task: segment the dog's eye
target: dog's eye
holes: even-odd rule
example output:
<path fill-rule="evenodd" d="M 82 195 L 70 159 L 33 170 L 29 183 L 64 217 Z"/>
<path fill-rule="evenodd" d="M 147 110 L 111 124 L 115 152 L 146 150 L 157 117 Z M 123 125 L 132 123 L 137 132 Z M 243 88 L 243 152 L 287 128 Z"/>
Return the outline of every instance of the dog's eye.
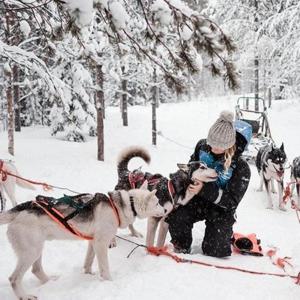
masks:
<path fill-rule="evenodd" d="M 207 166 L 204 164 L 200 164 L 199 167 L 202 171 L 203 170 L 207 169 Z"/>

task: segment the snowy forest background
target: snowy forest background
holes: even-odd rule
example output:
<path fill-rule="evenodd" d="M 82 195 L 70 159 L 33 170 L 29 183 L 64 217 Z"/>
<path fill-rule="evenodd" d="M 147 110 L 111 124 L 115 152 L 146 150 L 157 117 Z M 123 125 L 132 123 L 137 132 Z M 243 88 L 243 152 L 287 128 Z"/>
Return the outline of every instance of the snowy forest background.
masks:
<path fill-rule="evenodd" d="M 120 106 L 120 115 L 124 126 L 129 126 L 127 106 L 152 105 L 153 123 L 153 141 L 155 145 L 155 128 L 156 109 L 160 103 L 189 101 L 194 98 L 230 94 L 248 94 L 256 92 L 262 97 L 271 99 L 300 98 L 300 2 L 296 0 L 148 0 L 1 0 L 0 8 L 0 131 L 9 130 L 9 153 L 14 153 L 13 131 L 21 131 L 22 126 L 42 125 L 49 126 L 51 134 L 70 141 L 82 142 L 89 136 L 98 136 L 98 159 L 103 160 L 105 107 Z M 255 67 L 257 71 L 258 87 L 255 83 Z"/>

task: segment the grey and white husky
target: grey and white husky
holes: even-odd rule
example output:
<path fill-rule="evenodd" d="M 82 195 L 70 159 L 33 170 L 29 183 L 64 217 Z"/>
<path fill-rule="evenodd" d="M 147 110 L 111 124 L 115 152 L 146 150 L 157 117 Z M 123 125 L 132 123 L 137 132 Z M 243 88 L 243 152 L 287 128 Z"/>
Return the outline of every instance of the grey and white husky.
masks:
<path fill-rule="evenodd" d="M 0 200 L 3 204 L 0 204 L 0 211 L 5 210 L 6 204 L 6 196 L 8 197 L 11 202 L 13 207 L 17 205 L 16 197 L 15 195 L 15 191 L 16 185 L 17 185 L 24 188 L 33 190 L 35 189 L 33 185 L 28 182 L 12 176 L 7 174 L 7 178 L 3 177 L 0 171 Z M 5 172 L 6 171 L 7 171 L 18 176 L 20 176 L 20 175 L 15 165 L 12 161 L 8 160 L 0 160 L 1 169 Z"/>
<path fill-rule="evenodd" d="M 164 211 L 163 207 L 159 205 L 157 197 L 155 195 L 156 190 L 151 192 L 147 190 L 147 182 L 139 189 L 132 189 L 128 191 L 122 190 L 109 193 L 111 199 L 114 203 L 118 213 L 120 221 L 120 225 L 111 206 L 109 199 L 106 195 L 98 193 L 94 195 L 85 194 L 81 197 L 89 197 L 88 203 L 75 217 L 71 219 L 70 224 L 80 232 L 94 238 L 90 242 L 96 255 L 98 262 L 99 272 L 103 279 L 111 280 L 107 253 L 110 242 L 117 232 L 118 225 L 122 228 L 126 227 L 134 221 L 135 216 L 142 218 L 146 218 L 152 216 L 160 217 Z M 32 266 L 32 273 L 43 283 L 47 282 L 49 278 L 45 273 L 42 266 L 42 253 L 45 241 L 54 239 L 73 240 L 78 238 L 63 229 L 50 218 L 41 208 L 31 201 L 23 203 L 6 212 L 0 214 L 0 225 L 4 224 L 8 224 L 7 236 L 17 256 L 17 264 L 15 270 L 9 278 L 14 292 L 18 299 L 27 300 L 37 299 L 35 296 L 27 295 L 22 286 L 22 280 L 26 271 Z M 54 207 L 65 215 L 70 213 L 72 210 L 69 205 L 59 204 Z M 86 202 L 86 198 L 82 200 Z"/>
<path fill-rule="evenodd" d="M 265 146 L 259 149 L 256 159 L 256 166 L 261 178 L 260 186 L 259 191 L 263 191 L 263 186 L 265 186 L 267 193 L 268 200 L 268 204 L 267 208 L 273 209 L 273 204 L 271 194 L 271 192 L 275 193 L 274 180 L 277 181 L 278 189 L 279 208 L 286 211 L 283 200 L 284 176 L 285 166 L 287 159 L 283 143 L 280 148 L 275 147 L 273 144 Z"/>
<path fill-rule="evenodd" d="M 297 206 L 300 207 L 300 156 L 298 157 L 297 157 L 293 160 L 291 170 L 291 181 L 296 183 L 292 184 L 292 194 L 294 189 L 296 186 L 297 200 Z"/>

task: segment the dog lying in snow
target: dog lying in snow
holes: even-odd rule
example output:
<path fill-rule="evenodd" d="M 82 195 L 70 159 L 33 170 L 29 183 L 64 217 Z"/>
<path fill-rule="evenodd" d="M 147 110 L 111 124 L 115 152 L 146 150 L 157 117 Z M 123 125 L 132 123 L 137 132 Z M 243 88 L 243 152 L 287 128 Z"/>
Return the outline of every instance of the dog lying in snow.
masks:
<path fill-rule="evenodd" d="M 33 190 L 35 189 L 33 185 L 28 182 L 25 181 L 15 177 L 9 175 L 5 176 L 6 172 L 7 172 L 20 176 L 18 172 L 16 167 L 12 161 L 4 160 L 0 160 L 0 212 L 4 210 L 5 210 L 6 204 L 6 200 L 5 195 L 8 197 L 11 202 L 13 207 L 17 205 L 17 203 L 15 195 L 15 191 L 16 185 L 17 185 L 24 188 Z"/>
<path fill-rule="evenodd" d="M 291 170 L 291 181 L 296 183 L 292 184 L 292 194 L 294 189 L 296 186 L 297 200 L 297 206 L 300 207 L 300 156 L 298 157 L 297 157 L 293 160 Z"/>
<path fill-rule="evenodd" d="M 195 178 L 201 181 L 206 182 L 215 181 L 218 175 L 214 169 L 210 169 L 206 165 L 196 162 L 192 166 L 189 164 L 178 164 L 179 169 L 177 172 L 170 174 L 170 179 L 158 174 L 143 173 L 139 168 L 131 172 L 128 169 L 128 165 L 131 159 L 135 157 L 141 158 L 148 163 L 150 162 L 150 155 L 146 150 L 140 147 L 130 147 L 123 150 L 118 159 L 117 170 L 118 168 L 118 182 L 114 189 L 117 190 L 121 189 L 128 190 L 134 187 L 138 187 L 147 181 L 149 190 L 156 190 L 156 196 L 158 197 L 160 205 L 164 208 L 164 216 L 159 218 L 153 216 L 148 218 L 147 226 L 146 245 L 149 246 L 154 246 L 155 233 L 160 223 L 157 244 L 158 248 L 164 245 L 166 236 L 168 231 L 168 224 L 164 220 L 167 215 L 175 208 L 179 205 L 184 205 L 195 196 L 187 189 L 190 183 L 192 183 Z M 91 273 L 91 267 L 94 255 L 92 245 L 89 244 L 86 261 L 84 268 L 86 273 Z M 140 236 L 131 223 L 129 226 L 132 235 L 136 236 Z"/>
<path fill-rule="evenodd" d="M 284 181 L 283 183 L 284 176 L 285 166 L 287 159 L 284 149 L 283 143 L 280 148 L 277 148 L 273 145 L 269 146 L 269 145 L 263 147 L 259 149 L 256 159 L 256 166 L 261 178 L 261 181 L 259 191 L 263 191 L 263 186 L 265 186 L 267 193 L 268 200 L 268 204 L 267 208 L 273 208 L 273 204 L 271 194 L 271 192 L 275 193 L 274 180 L 276 180 L 278 184 L 279 209 L 286 210 L 284 206 L 283 199 L 283 195 Z"/>
<path fill-rule="evenodd" d="M 164 214 L 164 209 L 158 202 L 158 198 L 155 196 L 156 190 L 148 191 L 146 183 L 139 189 L 131 189 L 127 191 L 123 190 L 110 192 L 110 197 L 114 204 L 118 212 L 120 223 L 119 225 L 111 205 L 109 199 L 106 195 L 98 193 L 94 195 L 83 194 L 82 197 L 89 197 L 88 204 L 69 222 L 78 230 L 86 235 L 94 237 L 90 242 L 90 244 L 95 252 L 98 260 L 99 271 L 103 279 L 111 280 L 107 254 L 109 244 L 117 231 L 118 225 L 122 228 L 126 227 L 134 222 L 135 216 L 142 218 L 146 218 L 152 216 L 159 217 Z M 20 204 L 8 211 L 0 214 L 0 225 L 4 224 L 8 224 L 7 236 L 17 256 L 17 266 L 9 279 L 14 292 L 18 299 L 27 300 L 33 300 L 37 297 L 28 295 L 23 290 L 22 280 L 25 273 L 32 265 L 32 273 L 43 283 L 47 282 L 49 278 L 45 273 L 42 266 L 42 253 L 45 241 L 56 239 L 72 240 L 77 238 L 69 232 L 63 229 L 47 215 L 45 211 L 33 202 L 31 201 Z M 58 204 L 54 207 L 65 215 L 71 213 L 72 209 L 69 205 L 62 204 Z"/>

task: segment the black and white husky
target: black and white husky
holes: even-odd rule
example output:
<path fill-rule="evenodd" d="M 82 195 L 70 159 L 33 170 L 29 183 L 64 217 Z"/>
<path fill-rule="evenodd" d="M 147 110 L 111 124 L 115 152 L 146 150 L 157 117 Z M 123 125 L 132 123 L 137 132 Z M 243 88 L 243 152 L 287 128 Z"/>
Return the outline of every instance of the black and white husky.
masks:
<path fill-rule="evenodd" d="M 80 232 L 93 238 L 90 242 L 97 257 L 100 275 L 107 280 L 111 279 L 109 268 L 107 252 L 110 242 L 115 235 L 118 227 L 124 228 L 133 222 L 136 216 L 140 218 L 146 218 L 152 216 L 160 217 L 164 211 L 163 207 L 159 205 L 157 197 L 155 195 L 156 190 L 150 192 L 147 188 L 146 182 L 140 189 L 132 189 L 128 191 L 123 190 L 110 193 L 110 197 L 114 204 L 118 213 L 120 222 L 118 220 L 107 196 L 99 193 L 94 195 L 83 194 L 82 197 L 90 197 L 87 204 L 75 217 L 70 220 L 70 224 Z M 46 240 L 73 240 L 78 238 L 69 232 L 63 229 L 46 214 L 43 209 L 31 201 L 20 204 L 8 211 L 0 214 L 0 225 L 4 224 L 8 224 L 7 236 L 17 256 L 17 266 L 9 279 L 14 292 L 18 299 L 27 300 L 32 300 L 37 299 L 35 296 L 27 295 L 23 289 L 22 280 L 25 273 L 32 265 L 32 273 L 43 283 L 47 282 L 49 278 L 45 273 L 42 266 L 42 251 Z M 69 205 L 63 204 L 58 204 L 54 207 L 65 215 L 69 215 L 72 210 Z M 81 199 L 85 204 L 88 200 Z"/>
<path fill-rule="evenodd" d="M 159 224 L 159 231 L 157 243 L 157 247 L 163 247 L 168 229 L 168 224 L 164 220 L 167 215 L 175 208 L 180 205 L 186 205 L 195 195 L 189 191 L 188 187 L 193 181 L 195 179 L 205 182 L 215 181 L 218 175 L 215 170 L 207 167 L 206 165 L 195 162 L 193 165 L 183 164 L 178 164 L 179 169 L 175 173 L 171 173 L 168 179 L 160 174 L 141 173 L 140 169 L 132 171 L 137 177 L 141 176 L 135 183 L 137 187 L 141 185 L 145 179 L 149 181 L 148 188 L 150 190 L 157 189 L 156 195 L 159 199 L 159 203 L 165 208 L 165 218 L 158 218 L 152 217 L 148 218 L 146 241 L 146 246 L 153 246 L 154 244 L 155 235 Z M 136 146 L 126 148 L 120 153 L 117 166 L 118 170 L 118 182 L 115 189 L 129 189 L 132 183 L 129 179 L 132 174 L 128 169 L 128 165 L 131 159 L 135 157 L 141 158 L 148 163 L 150 162 L 150 155 L 143 147 Z M 135 231 L 132 224 L 129 229 Z M 170 184 L 172 187 L 172 191 L 170 191 Z"/>
<path fill-rule="evenodd" d="M 278 185 L 278 189 L 279 207 L 281 210 L 285 210 L 283 201 L 283 197 L 284 181 L 283 183 L 284 176 L 285 166 L 287 159 L 284 149 L 283 142 L 280 148 L 275 147 L 273 144 L 265 146 L 259 149 L 256 159 L 256 166 L 260 175 L 261 180 L 260 185 L 259 191 L 263 191 L 263 186 L 265 186 L 267 194 L 268 200 L 268 204 L 267 208 L 273 208 L 273 204 L 271 194 L 271 192 L 275 193 L 274 180 L 276 180 Z"/>
<path fill-rule="evenodd" d="M 300 156 L 298 157 L 297 157 L 293 160 L 291 170 L 291 182 L 295 182 L 296 183 L 292 184 L 292 194 L 294 189 L 296 186 L 297 198 L 297 206 L 300 207 Z"/>

